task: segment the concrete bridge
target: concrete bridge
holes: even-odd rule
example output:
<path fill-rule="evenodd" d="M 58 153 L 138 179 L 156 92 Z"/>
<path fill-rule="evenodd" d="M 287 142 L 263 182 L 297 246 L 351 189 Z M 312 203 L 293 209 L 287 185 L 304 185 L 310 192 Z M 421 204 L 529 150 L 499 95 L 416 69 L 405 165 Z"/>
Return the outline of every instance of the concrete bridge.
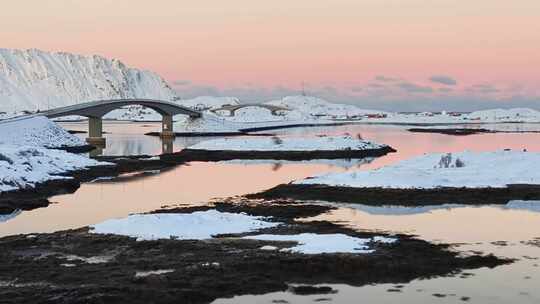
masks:
<path fill-rule="evenodd" d="M 248 104 L 230 105 L 226 105 L 216 109 L 210 110 L 213 112 L 224 111 L 228 111 L 230 112 L 230 116 L 235 116 L 235 112 L 240 109 L 248 107 L 258 107 L 263 108 L 269 110 L 274 116 L 279 111 L 290 111 L 290 109 L 283 107 L 266 104 L 250 103 Z"/>
<path fill-rule="evenodd" d="M 89 122 L 89 126 L 87 142 L 91 144 L 100 145 L 105 145 L 105 139 L 103 138 L 102 121 L 103 116 L 112 111 L 125 106 L 134 105 L 140 105 L 154 110 L 162 115 L 162 131 L 161 135 L 164 137 L 174 137 L 173 124 L 173 116 L 179 114 L 187 115 L 193 118 L 199 118 L 203 115 L 199 112 L 179 105 L 174 103 L 164 101 L 148 99 L 117 99 L 115 100 L 104 100 L 78 104 L 70 106 L 58 108 L 42 112 L 38 114 L 50 118 L 55 118 L 74 115 L 87 117 Z"/>

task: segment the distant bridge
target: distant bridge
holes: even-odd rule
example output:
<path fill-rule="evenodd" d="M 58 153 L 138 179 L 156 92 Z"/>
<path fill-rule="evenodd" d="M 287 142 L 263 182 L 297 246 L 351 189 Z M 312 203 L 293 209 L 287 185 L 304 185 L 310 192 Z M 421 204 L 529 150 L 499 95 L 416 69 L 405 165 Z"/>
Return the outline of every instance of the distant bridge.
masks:
<path fill-rule="evenodd" d="M 77 104 L 65 107 L 57 108 L 38 113 L 37 115 L 45 116 L 49 118 L 55 118 L 74 115 L 88 117 L 89 119 L 89 128 L 87 142 L 94 144 L 102 145 L 106 142 L 103 137 L 102 124 L 102 119 L 104 115 L 116 109 L 131 105 L 140 105 L 154 110 L 162 115 L 162 136 L 174 136 L 173 125 L 173 116 L 179 114 L 187 115 L 193 118 L 199 118 L 203 115 L 201 113 L 192 109 L 173 103 L 165 101 L 148 99 L 116 99 L 114 100 L 103 100 Z"/>
<path fill-rule="evenodd" d="M 240 109 L 248 107 L 258 107 L 263 108 L 268 110 L 274 115 L 279 111 L 290 111 L 290 109 L 283 107 L 266 104 L 250 103 L 248 104 L 230 105 L 226 105 L 216 109 L 212 109 L 211 111 L 215 113 L 215 112 L 222 111 L 228 111 L 230 112 L 230 116 L 235 116 L 235 112 Z"/>

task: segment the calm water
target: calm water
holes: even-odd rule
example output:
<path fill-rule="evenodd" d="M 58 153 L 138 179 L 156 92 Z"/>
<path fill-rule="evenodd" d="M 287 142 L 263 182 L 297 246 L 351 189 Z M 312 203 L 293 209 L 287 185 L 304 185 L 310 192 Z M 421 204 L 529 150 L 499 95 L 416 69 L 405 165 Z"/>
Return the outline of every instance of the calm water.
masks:
<path fill-rule="evenodd" d="M 84 226 L 115 217 L 122 217 L 131 213 L 148 211 L 170 204 L 200 204 L 212 198 L 239 195 L 263 190 L 285 182 L 321 173 L 372 169 L 428 152 L 487 151 L 508 148 L 540 152 L 540 134 L 488 134 L 459 137 L 434 134 L 407 133 L 401 126 L 352 126 L 290 129 L 276 132 L 281 136 L 314 136 L 318 134 L 360 134 L 364 138 L 388 144 L 400 151 L 369 162 L 354 160 L 299 162 L 266 162 L 262 161 L 209 163 L 196 162 L 159 173 L 139 175 L 133 174 L 119 179 L 85 184 L 74 194 L 52 197 L 54 204 L 50 207 L 16 214 L 5 222 L 0 222 L 0 235 L 53 231 Z M 296 296 L 289 293 L 276 293 L 259 296 L 243 296 L 215 301 L 218 303 L 271 303 L 276 300 L 286 300 L 292 303 L 311 303 L 325 297 L 336 303 L 364 302 L 369 303 L 416 303 L 420 302 L 447 303 L 462 302 L 461 297 L 468 297 L 470 303 L 540 303 L 540 267 L 540 248 L 524 243 L 540 236 L 540 213 L 523 210 L 510 210 L 495 206 L 426 210 L 420 213 L 406 214 L 391 208 L 372 209 L 356 205 L 344 205 L 336 211 L 318 218 L 340 221 L 355 228 L 414 233 L 424 239 L 437 242 L 467 243 L 456 248 L 462 251 L 477 250 L 520 259 L 517 263 L 491 270 L 483 269 L 468 272 L 475 274 L 467 278 L 442 278 L 415 281 L 405 285 L 400 293 L 386 291 L 394 285 L 365 286 L 360 288 L 341 285 L 332 286 L 340 292 L 326 296 Z M 107 134 L 107 146 L 102 152 L 109 155 L 161 153 L 163 146 L 158 138 L 140 135 L 147 132 L 159 130 L 160 124 L 106 123 L 104 130 L 112 133 Z M 197 142 L 202 138 L 176 139 L 172 145 L 174 152 Z M 85 130 L 85 124 L 71 123 L 65 125 L 70 129 Z M 496 245 L 498 241 L 507 241 L 507 246 Z M 442 294 L 446 297 L 436 297 L 432 294 Z"/>

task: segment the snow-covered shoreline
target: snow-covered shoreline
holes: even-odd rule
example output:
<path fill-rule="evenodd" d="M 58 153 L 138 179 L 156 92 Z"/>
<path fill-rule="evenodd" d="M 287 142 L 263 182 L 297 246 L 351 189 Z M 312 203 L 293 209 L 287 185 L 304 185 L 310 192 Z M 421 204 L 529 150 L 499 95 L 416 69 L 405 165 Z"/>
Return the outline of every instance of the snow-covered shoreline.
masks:
<path fill-rule="evenodd" d="M 376 170 L 331 174 L 314 177 L 294 182 L 295 184 L 314 185 L 318 184 L 322 185 L 361 188 L 423 189 L 450 188 L 504 188 L 512 184 L 540 185 L 540 168 L 535 168 L 540 162 L 540 153 L 516 151 L 477 152 L 465 152 L 450 154 L 433 153 L 403 161 L 397 164 L 380 168 Z M 448 164 L 443 163 L 447 160 Z"/>
<path fill-rule="evenodd" d="M 25 189 L 32 189 L 37 185 L 51 180 L 70 179 L 65 175 L 72 171 L 85 170 L 95 166 L 103 165 L 107 164 L 82 156 L 63 151 L 30 146 L 0 145 L 0 193 L 10 191 Z"/>

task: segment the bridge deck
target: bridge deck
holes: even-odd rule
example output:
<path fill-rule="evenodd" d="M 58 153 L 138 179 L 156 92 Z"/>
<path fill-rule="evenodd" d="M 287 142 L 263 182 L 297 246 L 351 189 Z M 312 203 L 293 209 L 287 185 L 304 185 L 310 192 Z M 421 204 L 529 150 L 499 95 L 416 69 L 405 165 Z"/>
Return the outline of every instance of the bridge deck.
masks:
<path fill-rule="evenodd" d="M 45 111 L 38 114 L 51 118 L 74 115 L 100 118 L 111 111 L 125 106 L 134 105 L 139 105 L 150 108 L 163 115 L 172 115 L 183 114 L 192 117 L 201 117 L 201 113 L 195 110 L 170 102 L 158 100 L 146 99 L 117 99 L 115 100 L 103 100 L 77 104 Z"/>

